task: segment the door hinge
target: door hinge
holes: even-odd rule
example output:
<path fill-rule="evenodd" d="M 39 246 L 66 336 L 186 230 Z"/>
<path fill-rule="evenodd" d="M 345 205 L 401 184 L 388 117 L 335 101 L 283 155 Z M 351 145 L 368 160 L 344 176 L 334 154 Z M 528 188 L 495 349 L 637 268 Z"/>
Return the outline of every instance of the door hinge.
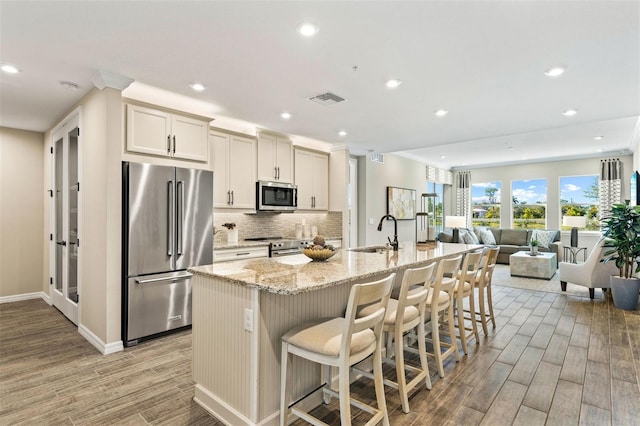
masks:
<path fill-rule="evenodd" d="M 78 126 L 77 130 L 78 129 L 77 133 L 78 131 L 78 136 L 80 136 L 80 128 Z"/>
<path fill-rule="evenodd" d="M 51 145 L 50 149 L 50 153 L 53 154 L 53 148 Z"/>
<path fill-rule="evenodd" d="M 50 277 L 49 284 L 52 285 L 53 285 L 53 279 L 54 278 Z"/>
<path fill-rule="evenodd" d="M 77 191 L 80 192 L 80 182 L 77 182 Z"/>
<path fill-rule="evenodd" d="M 78 237 L 76 240 L 76 247 L 79 248 L 80 246 L 80 240 Z"/>
<path fill-rule="evenodd" d="M 51 199 L 53 196 L 53 190 L 52 191 L 51 189 L 47 191 L 49 192 Z"/>
<path fill-rule="evenodd" d="M 53 234 L 50 234 L 50 241 L 53 241 Z"/>

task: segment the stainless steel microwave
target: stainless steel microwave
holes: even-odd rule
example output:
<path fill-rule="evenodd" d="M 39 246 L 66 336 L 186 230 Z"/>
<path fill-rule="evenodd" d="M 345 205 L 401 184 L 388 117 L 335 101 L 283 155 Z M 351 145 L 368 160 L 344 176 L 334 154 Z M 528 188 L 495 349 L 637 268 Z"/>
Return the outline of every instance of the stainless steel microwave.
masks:
<path fill-rule="evenodd" d="M 297 209 L 297 186 L 289 183 L 285 183 L 268 181 L 258 181 L 256 184 L 256 210 L 261 211 L 293 211 Z"/>

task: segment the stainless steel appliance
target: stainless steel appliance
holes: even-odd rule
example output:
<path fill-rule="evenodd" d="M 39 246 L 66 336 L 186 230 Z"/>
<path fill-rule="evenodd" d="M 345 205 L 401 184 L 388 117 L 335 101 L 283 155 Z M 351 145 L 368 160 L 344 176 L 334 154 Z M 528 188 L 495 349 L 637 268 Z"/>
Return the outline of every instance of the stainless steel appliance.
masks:
<path fill-rule="evenodd" d="M 297 210 L 297 186 L 292 184 L 286 183 L 266 181 L 258 181 L 256 184 L 256 210 L 261 211 L 270 211 L 291 212 Z"/>
<path fill-rule="evenodd" d="M 188 169 L 129 162 L 123 162 L 122 171 L 123 182 L 122 289 L 122 338 L 126 346 L 134 345 L 141 339 L 191 325 L 191 274 L 186 271 L 187 267 L 213 263 L 213 173 L 209 171 Z"/>
<path fill-rule="evenodd" d="M 310 240 L 287 240 L 280 237 L 256 237 L 252 238 L 246 238 L 247 241 L 269 241 L 269 257 L 277 257 L 289 255 L 302 254 L 301 249 L 312 243 Z"/>

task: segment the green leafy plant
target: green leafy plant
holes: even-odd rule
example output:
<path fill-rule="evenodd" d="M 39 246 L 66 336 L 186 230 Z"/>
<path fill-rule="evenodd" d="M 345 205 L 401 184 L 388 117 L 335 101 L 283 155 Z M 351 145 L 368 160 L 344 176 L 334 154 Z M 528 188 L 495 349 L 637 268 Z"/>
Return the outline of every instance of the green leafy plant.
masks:
<path fill-rule="evenodd" d="M 606 238 L 603 245 L 605 248 L 601 262 L 605 263 L 611 261 L 615 261 L 616 266 L 620 272 L 620 277 L 625 278 L 633 278 L 634 274 L 640 272 L 640 206 L 630 206 L 629 200 L 625 200 L 625 204 L 616 204 L 612 206 L 610 214 L 603 221 L 603 236 Z"/>
<path fill-rule="evenodd" d="M 531 239 L 530 246 L 535 247 L 539 246 L 539 243 L 537 239 L 533 239 L 532 241 Z"/>
<path fill-rule="evenodd" d="M 221 225 L 229 230 L 235 229 L 236 225 L 235 223 L 225 223 Z"/>

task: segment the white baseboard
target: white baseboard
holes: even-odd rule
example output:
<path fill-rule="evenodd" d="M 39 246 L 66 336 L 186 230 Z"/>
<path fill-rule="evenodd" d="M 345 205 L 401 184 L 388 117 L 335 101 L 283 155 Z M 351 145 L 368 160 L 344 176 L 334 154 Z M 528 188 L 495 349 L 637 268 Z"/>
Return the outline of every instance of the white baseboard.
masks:
<path fill-rule="evenodd" d="M 86 327 L 84 325 L 80 324 L 78 328 L 79 333 L 88 341 L 95 347 L 104 355 L 106 355 L 124 350 L 124 347 L 122 341 L 113 342 L 108 344 L 105 343 L 99 338 L 90 330 Z"/>
<path fill-rule="evenodd" d="M 42 298 L 45 302 L 49 303 L 49 296 L 43 292 L 34 292 L 32 293 L 28 293 L 16 295 L 0 297 L 0 304 L 28 300 Z"/>

